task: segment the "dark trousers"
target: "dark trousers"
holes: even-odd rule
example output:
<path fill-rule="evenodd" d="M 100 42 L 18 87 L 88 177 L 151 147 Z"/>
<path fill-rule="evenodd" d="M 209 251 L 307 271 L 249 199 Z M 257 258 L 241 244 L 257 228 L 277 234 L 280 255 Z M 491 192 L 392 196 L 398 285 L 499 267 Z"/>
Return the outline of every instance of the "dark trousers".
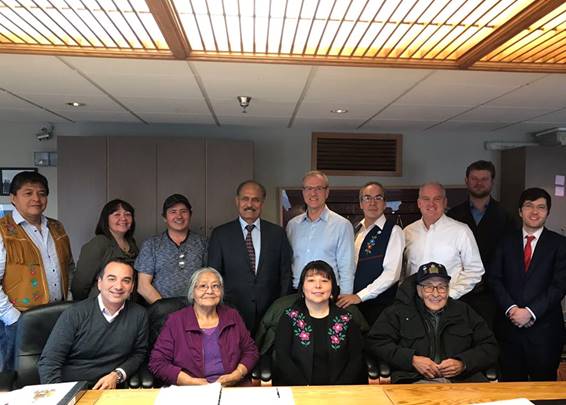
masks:
<path fill-rule="evenodd" d="M 365 318 L 370 328 L 370 329 L 377 319 L 383 310 L 391 304 L 378 303 L 376 299 L 372 299 L 361 303 L 357 305 L 360 311 Z"/>
<path fill-rule="evenodd" d="M 14 353 L 15 341 L 17 326 L 17 322 L 11 325 L 7 326 L 2 322 L 0 320 L 0 372 L 9 371 L 14 369 Z"/>
<path fill-rule="evenodd" d="M 494 321 L 497 308 L 497 305 L 494 298 L 489 290 L 486 289 L 477 293 L 473 290 L 467 294 L 461 297 L 460 300 L 466 303 L 485 320 L 490 330 L 494 331 Z"/>
<path fill-rule="evenodd" d="M 529 341 L 524 335 L 515 340 L 511 341 L 508 340 L 500 341 L 500 358 L 501 376 L 500 381 L 557 381 L 557 371 L 560 360 L 561 349 L 560 345 L 553 342 L 534 344 Z"/>

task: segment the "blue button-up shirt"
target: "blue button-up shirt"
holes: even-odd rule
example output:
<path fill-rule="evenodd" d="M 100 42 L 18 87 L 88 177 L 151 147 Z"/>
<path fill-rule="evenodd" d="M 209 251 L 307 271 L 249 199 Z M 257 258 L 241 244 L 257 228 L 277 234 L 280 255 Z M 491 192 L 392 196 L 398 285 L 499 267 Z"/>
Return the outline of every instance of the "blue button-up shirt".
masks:
<path fill-rule="evenodd" d="M 287 226 L 287 235 L 293 251 L 293 261 L 292 265 L 293 277 L 293 286 L 297 289 L 301 273 L 306 264 L 314 260 L 322 260 L 328 263 L 334 269 L 342 294 L 352 294 L 355 268 L 354 239 L 353 226 L 348 220 L 325 207 L 319 218 L 313 221 L 309 219 L 306 213 L 297 216 L 290 220 Z"/>

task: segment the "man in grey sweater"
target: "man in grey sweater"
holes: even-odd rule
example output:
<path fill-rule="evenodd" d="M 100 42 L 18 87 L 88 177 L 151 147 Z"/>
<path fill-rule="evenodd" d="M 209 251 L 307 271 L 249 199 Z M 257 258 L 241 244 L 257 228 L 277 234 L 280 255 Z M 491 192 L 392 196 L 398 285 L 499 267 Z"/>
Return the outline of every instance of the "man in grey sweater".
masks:
<path fill-rule="evenodd" d="M 147 316 L 144 308 L 127 300 L 134 288 L 134 270 L 130 264 L 117 260 L 108 263 L 98 276 L 99 295 L 77 303 L 62 313 L 51 333 L 38 363 L 41 384 L 83 380 L 90 382 L 94 389 L 113 389 L 138 369 L 145 358 L 147 350 L 148 330 Z"/>

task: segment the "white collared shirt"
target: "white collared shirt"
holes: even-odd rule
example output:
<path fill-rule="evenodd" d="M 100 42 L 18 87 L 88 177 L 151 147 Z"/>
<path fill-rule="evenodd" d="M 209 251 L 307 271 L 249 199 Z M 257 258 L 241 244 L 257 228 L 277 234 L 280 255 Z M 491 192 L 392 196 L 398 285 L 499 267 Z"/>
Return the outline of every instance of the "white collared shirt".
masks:
<path fill-rule="evenodd" d="M 530 235 L 523 227 L 522 231 L 523 239 L 523 249 L 526 245 L 527 241 L 526 236 L 531 235 L 535 237 L 531 242 L 531 253 L 532 251 L 531 258 L 533 254 L 534 256 L 534 252 L 537 244 L 544 228 L 543 226 L 536 231 Z"/>
<path fill-rule="evenodd" d="M 449 294 L 453 299 L 457 299 L 471 291 L 481 279 L 484 273 L 484 269 L 478 247 L 472 232 L 468 226 L 443 214 L 440 219 L 433 224 L 427 229 L 422 218 L 407 226 L 404 230 L 406 246 L 405 253 L 406 272 L 407 277 L 417 272 L 420 266 L 429 262 L 435 262 L 444 265 L 450 278 Z"/>
<path fill-rule="evenodd" d="M 255 272 L 257 273 L 258 268 L 261 249 L 261 235 L 260 218 L 259 218 L 253 223 L 254 227 L 252 231 L 252 242 L 254 247 L 255 257 Z M 245 240 L 248 232 L 246 226 L 249 224 L 240 217 L 239 216 L 239 221 L 242 229 L 244 240 Z"/>
<path fill-rule="evenodd" d="M 385 253 L 383 260 L 383 270 L 382 274 L 366 287 L 360 291 L 356 293 L 363 302 L 377 297 L 399 280 L 401 273 L 405 243 L 403 231 L 398 225 L 394 225 L 391 234 Z M 356 268 L 359 257 L 359 253 L 366 235 L 376 226 L 383 230 L 386 220 L 385 214 L 367 227 L 365 225 L 365 219 L 360 222 L 360 227 L 355 236 L 355 256 Z"/>
<path fill-rule="evenodd" d="M 122 305 L 114 314 L 111 314 L 109 310 L 104 306 L 100 292 L 97 297 L 97 302 L 98 300 L 99 307 L 104 317 L 108 322 L 108 323 L 112 323 L 119 314 L 123 309 L 125 306 L 125 301 Z"/>
<path fill-rule="evenodd" d="M 54 241 L 47 226 L 47 218 L 42 215 L 40 227 L 41 231 L 35 226 L 26 221 L 18 211 L 14 208 L 12 212 L 12 217 L 16 224 L 21 225 L 24 230 L 37 248 L 39 250 L 44 270 L 49 292 L 49 302 L 59 301 L 63 299 L 62 281 L 60 265 L 57 254 Z M 0 320 L 6 325 L 11 325 L 19 319 L 20 313 L 12 304 L 3 290 L 0 283 Z M 6 250 L 2 239 L 0 236 L 0 280 L 2 280 L 4 275 L 6 262 Z"/>

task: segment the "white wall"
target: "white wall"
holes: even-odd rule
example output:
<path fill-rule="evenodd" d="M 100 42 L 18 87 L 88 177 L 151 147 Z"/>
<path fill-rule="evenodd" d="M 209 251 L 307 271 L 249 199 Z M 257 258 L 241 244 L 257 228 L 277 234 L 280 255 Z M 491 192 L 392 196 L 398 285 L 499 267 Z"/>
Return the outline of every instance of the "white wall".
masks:
<path fill-rule="evenodd" d="M 311 129 L 279 129 L 267 128 L 157 125 L 97 124 L 66 124 L 56 125 L 55 135 L 74 136 L 109 135 L 159 135 L 226 138 L 252 140 L 255 145 L 255 178 L 268 188 L 268 199 L 265 207 L 264 218 L 274 221 L 278 220 L 275 197 L 277 188 L 282 186 L 293 187 L 300 186 L 302 176 L 310 167 Z M 403 176 L 377 178 L 385 185 L 417 185 L 426 181 L 435 180 L 447 185 L 462 185 L 466 166 L 472 161 L 480 159 L 492 160 L 498 167 L 499 157 L 497 152 L 484 150 L 484 141 L 524 141 L 527 136 L 523 134 L 496 135 L 492 133 L 471 132 L 445 133 L 429 131 L 425 133 L 404 133 L 403 158 Z M 0 137 L 3 146 L 0 150 L 0 167 L 33 165 L 33 151 L 56 151 L 56 140 L 38 142 L 34 135 L 39 129 L 37 125 L 9 124 L 2 126 Z M 47 214 L 57 217 L 57 187 L 56 168 L 41 168 L 40 172 L 48 177 L 51 191 Z M 331 186 L 357 186 L 369 181 L 369 177 L 331 177 Z"/>

